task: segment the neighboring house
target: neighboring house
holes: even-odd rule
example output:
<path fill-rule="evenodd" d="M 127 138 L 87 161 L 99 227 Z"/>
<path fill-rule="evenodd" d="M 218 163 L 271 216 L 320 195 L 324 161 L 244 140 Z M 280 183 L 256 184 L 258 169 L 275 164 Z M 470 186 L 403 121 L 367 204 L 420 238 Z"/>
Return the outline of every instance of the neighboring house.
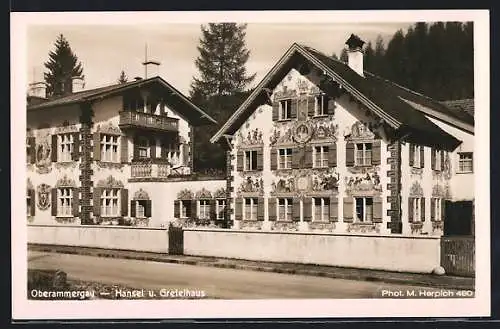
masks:
<path fill-rule="evenodd" d="M 293 44 L 231 117 L 210 140 L 226 146 L 229 175 L 227 183 L 229 193 L 228 214 L 234 229 L 328 232 L 421 235 L 443 235 L 444 224 L 452 215 L 454 202 L 466 202 L 468 211 L 459 215 L 471 222 L 474 196 L 474 122 L 472 102 L 439 102 L 363 70 L 363 41 L 352 34 L 346 43 L 348 47 L 348 63 L 343 63 L 307 46 Z"/>
<path fill-rule="evenodd" d="M 54 99 L 44 99 L 43 84 L 32 84 L 28 98 L 26 151 L 27 167 L 27 215 L 32 224 L 48 224 L 65 223 L 162 226 L 174 219 L 174 199 L 190 197 L 195 205 L 215 202 L 215 195 L 225 195 L 225 180 L 201 181 L 193 175 L 193 126 L 215 124 L 214 120 L 182 94 L 159 76 L 90 90 L 80 90 Z M 194 205 L 194 212 L 200 212 Z"/>

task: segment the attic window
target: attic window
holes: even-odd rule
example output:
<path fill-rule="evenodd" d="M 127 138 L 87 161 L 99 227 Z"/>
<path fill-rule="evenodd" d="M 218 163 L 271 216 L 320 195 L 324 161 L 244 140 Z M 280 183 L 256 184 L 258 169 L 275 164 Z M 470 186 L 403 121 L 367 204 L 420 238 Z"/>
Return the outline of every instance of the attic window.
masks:
<path fill-rule="evenodd" d="M 292 100 L 290 99 L 284 99 L 286 100 L 281 100 L 279 103 L 279 120 L 286 120 L 291 119 L 291 108 Z"/>

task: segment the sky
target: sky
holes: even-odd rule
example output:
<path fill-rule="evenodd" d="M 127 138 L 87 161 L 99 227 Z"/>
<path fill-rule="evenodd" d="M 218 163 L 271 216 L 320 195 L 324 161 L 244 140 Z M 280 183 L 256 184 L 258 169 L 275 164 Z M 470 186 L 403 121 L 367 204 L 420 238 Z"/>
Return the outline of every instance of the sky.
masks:
<path fill-rule="evenodd" d="M 130 81 L 136 76 L 144 77 L 144 68 L 141 64 L 145 57 L 145 45 L 148 44 L 148 59 L 160 61 L 159 75 L 183 93 L 188 94 L 190 84 L 197 71 L 194 62 L 199 53 L 197 48 L 201 34 L 200 24 L 188 24 L 84 25 L 43 25 L 30 25 L 27 30 L 27 62 L 28 82 L 43 81 L 44 63 L 48 60 L 48 53 L 54 49 L 54 43 L 58 35 L 62 33 L 83 65 L 85 78 L 85 90 L 115 83 L 123 69 Z M 362 40 L 375 42 L 377 35 L 381 35 L 386 44 L 398 29 L 405 31 L 413 23 L 398 22 L 394 23 L 361 23 L 333 24 L 319 23 L 315 24 L 305 23 L 294 24 L 286 23 L 273 24 L 269 23 L 251 23 L 246 26 L 246 44 L 251 53 L 247 65 L 247 72 L 257 74 L 253 84 L 257 84 L 294 42 L 305 44 L 330 55 L 335 52 L 338 56 L 351 32 L 357 34 Z"/>

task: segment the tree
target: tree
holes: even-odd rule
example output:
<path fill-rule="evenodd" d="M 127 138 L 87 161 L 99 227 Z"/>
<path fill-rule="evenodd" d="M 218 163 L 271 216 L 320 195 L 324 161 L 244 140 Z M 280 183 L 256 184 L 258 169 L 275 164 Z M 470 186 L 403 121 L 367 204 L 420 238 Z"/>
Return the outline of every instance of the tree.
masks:
<path fill-rule="evenodd" d="M 61 33 L 55 43 L 55 50 L 49 53 L 49 60 L 43 64 L 45 65 L 49 72 L 44 73 L 44 79 L 47 85 L 47 96 L 58 96 L 72 92 L 72 79 L 76 77 L 83 77 L 83 70 L 82 65 L 78 60 L 77 56 L 73 52 L 68 42 Z"/>
<path fill-rule="evenodd" d="M 255 78 L 255 74 L 248 76 L 245 65 L 251 52 L 245 47 L 246 24 L 226 23 L 211 23 L 207 26 L 201 25 L 202 36 L 199 41 L 200 43 L 197 48 L 200 54 L 196 60 L 195 64 L 200 74 L 199 78 L 194 77 L 191 86 L 190 94 L 193 99 L 206 99 L 211 96 L 231 95 L 237 92 L 243 92 L 246 88 Z"/>
<path fill-rule="evenodd" d="M 345 63 L 349 62 L 348 61 L 348 55 L 346 47 L 345 49 L 344 47 L 341 51 L 340 56 L 340 61 L 344 62 Z"/>
<path fill-rule="evenodd" d="M 119 84 L 123 84 L 127 82 L 128 80 L 128 78 L 125 73 L 124 70 L 122 70 L 119 77 L 118 82 Z"/>

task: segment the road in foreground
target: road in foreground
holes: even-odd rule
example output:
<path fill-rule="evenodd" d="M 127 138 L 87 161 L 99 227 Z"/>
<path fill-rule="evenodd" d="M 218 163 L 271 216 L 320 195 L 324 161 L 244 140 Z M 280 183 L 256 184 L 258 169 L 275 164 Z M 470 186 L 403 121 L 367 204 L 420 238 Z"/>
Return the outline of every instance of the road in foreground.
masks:
<path fill-rule="evenodd" d="M 206 298 L 230 299 L 289 298 L 380 298 L 382 291 L 390 292 L 403 291 L 417 291 L 429 290 L 428 287 L 392 284 L 308 276 L 219 268 L 123 259 L 105 258 L 90 256 L 28 251 L 28 269 L 59 269 L 67 273 L 68 279 L 87 281 L 93 281 L 113 285 L 123 285 L 139 289 L 186 289 L 204 291 Z"/>

